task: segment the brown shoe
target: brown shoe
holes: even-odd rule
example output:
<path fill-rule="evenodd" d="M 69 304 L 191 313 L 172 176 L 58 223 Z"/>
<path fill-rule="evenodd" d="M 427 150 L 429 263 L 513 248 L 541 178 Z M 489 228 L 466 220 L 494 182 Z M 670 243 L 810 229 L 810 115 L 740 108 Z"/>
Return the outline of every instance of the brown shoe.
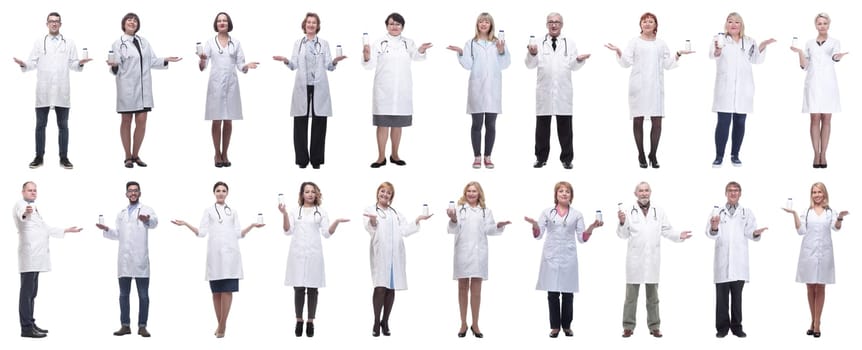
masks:
<path fill-rule="evenodd" d="M 141 326 L 138 330 L 138 335 L 142 336 L 143 337 L 150 337 L 151 335 L 147 330 L 145 326 Z"/>
<path fill-rule="evenodd" d="M 131 330 L 129 326 L 123 325 L 120 329 L 114 332 L 113 335 L 117 336 L 121 336 L 131 334 Z"/>
<path fill-rule="evenodd" d="M 633 332 L 632 330 L 628 329 L 624 329 L 624 331 L 622 335 L 623 338 L 627 338 L 632 336 Z"/>
<path fill-rule="evenodd" d="M 655 337 L 657 338 L 661 338 L 663 336 L 660 330 L 658 329 L 652 329 L 654 330 L 650 330 L 650 334 Z"/>

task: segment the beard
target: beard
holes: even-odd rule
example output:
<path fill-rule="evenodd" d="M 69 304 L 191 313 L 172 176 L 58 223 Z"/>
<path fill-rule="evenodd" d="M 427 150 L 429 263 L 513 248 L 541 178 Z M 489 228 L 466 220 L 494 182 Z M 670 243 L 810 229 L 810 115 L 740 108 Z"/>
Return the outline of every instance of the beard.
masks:
<path fill-rule="evenodd" d="M 646 206 L 650 203 L 650 199 L 648 198 L 638 198 L 638 200 L 637 201 L 640 206 Z"/>

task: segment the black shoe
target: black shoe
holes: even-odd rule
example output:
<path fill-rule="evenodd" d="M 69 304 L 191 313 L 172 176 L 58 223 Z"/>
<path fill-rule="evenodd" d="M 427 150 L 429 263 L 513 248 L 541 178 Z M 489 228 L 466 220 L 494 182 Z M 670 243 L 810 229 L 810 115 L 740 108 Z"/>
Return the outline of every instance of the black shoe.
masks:
<path fill-rule="evenodd" d="M 315 169 L 320 169 L 320 164 L 312 164 L 312 168 Z"/>
<path fill-rule="evenodd" d="M 32 328 L 41 333 L 43 333 L 48 334 L 49 332 L 47 329 L 43 329 L 34 324 Z"/>
<path fill-rule="evenodd" d="M 232 163 L 229 161 L 225 161 L 222 163 L 223 167 L 231 167 Z M 147 165 L 142 165 L 145 166 Z M 140 166 L 140 163 L 139 164 Z"/>
<path fill-rule="evenodd" d="M 217 168 L 222 168 L 224 163 L 216 161 L 218 162 L 214 162 L 214 166 Z"/>
<path fill-rule="evenodd" d="M 740 338 L 744 338 L 748 336 L 747 335 L 744 331 L 740 329 L 741 330 L 736 331 L 732 331 L 733 335 L 734 335 Z"/>
<path fill-rule="evenodd" d="M 391 335 L 390 330 L 388 324 L 388 322 L 382 321 L 380 324 L 381 331 L 384 336 L 389 336 Z"/>
<path fill-rule="evenodd" d="M 712 167 L 715 168 L 720 168 L 722 165 L 723 161 L 723 157 L 721 158 L 717 157 L 712 163 Z"/>
<path fill-rule="evenodd" d="M 303 332 L 303 322 L 301 321 L 297 321 L 295 327 L 295 336 L 297 337 L 301 337 Z"/>
<path fill-rule="evenodd" d="M 563 165 L 564 169 L 572 169 L 573 167 L 572 163 L 570 162 L 563 162 Z"/>
<path fill-rule="evenodd" d="M 298 164 L 298 167 L 302 169 L 307 168 L 308 163 L 307 165 L 307 163 L 303 164 Z"/>
<path fill-rule="evenodd" d="M 128 158 L 124 160 L 124 166 L 127 168 L 133 168 L 134 166 L 134 159 L 132 158 Z M 216 163 L 219 164 L 221 163 Z"/>
<path fill-rule="evenodd" d="M 314 335 L 314 324 L 311 322 L 307 322 L 306 325 L 306 336 L 309 337 L 313 337 Z"/>
<path fill-rule="evenodd" d="M 33 328 L 29 328 L 28 330 L 22 330 L 21 335 L 21 337 L 32 338 L 43 338 L 47 336 L 47 334 L 40 332 L 37 330 Z"/>
<path fill-rule="evenodd" d="M 393 164 L 399 165 L 397 166 L 402 166 L 406 165 L 406 162 L 403 160 L 401 159 L 395 160 L 391 155 L 389 159 Z"/>
<path fill-rule="evenodd" d="M 809 329 L 806 331 L 806 335 L 811 336 L 814 334 L 814 330 L 813 329 Z"/>
<path fill-rule="evenodd" d="M 63 168 L 68 169 L 73 169 L 73 165 L 69 160 L 68 158 L 64 157 L 60 159 L 60 164 Z"/>
<path fill-rule="evenodd" d="M 140 326 L 137 333 L 139 335 L 146 338 L 151 337 L 151 335 L 148 331 L 145 326 Z"/>
<path fill-rule="evenodd" d="M 131 334 L 131 330 L 129 326 L 123 325 L 120 329 L 114 332 L 113 335 L 117 336 L 121 336 Z"/>
<path fill-rule="evenodd" d="M 29 164 L 29 168 L 32 169 L 38 168 L 39 167 L 43 165 L 43 157 L 41 156 L 36 156 L 33 161 Z"/>
<path fill-rule="evenodd" d="M 731 162 L 734 167 L 741 167 L 742 165 L 742 163 L 738 156 L 735 156 L 731 155 Z"/>
<path fill-rule="evenodd" d="M 573 335 L 573 331 L 570 329 L 563 329 L 564 335 L 567 337 L 572 337 Z"/>
<path fill-rule="evenodd" d="M 374 162 L 370 164 L 371 168 L 378 168 L 387 164 L 386 159 L 385 159 L 381 162 Z"/>
<path fill-rule="evenodd" d="M 557 338 L 559 335 L 559 330 L 555 331 L 557 332 L 551 331 L 553 332 L 549 333 L 549 337 L 552 338 Z"/>
<path fill-rule="evenodd" d="M 471 325 L 470 330 L 474 336 L 474 337 L 479 338 L 483 338 L 483 334 L 479 332 L 476 332 L 474 328 Z"/>
<path fill-rule="evenodd" d="M 380 323 L 379 321 L 375 321 L 374 326 L 373 324 L 372 335 L 374 337 L 379 337 L 380 335 Z"/>
<path fill-rule="evenodd" d="M 648 166 L 647 160 L 645 155 L 641 153 L 638 156 L 639 167 L 642 168 L 647 168 Z"/>
<path fill-rule="evenodd" d="M 812 334 L 812 335 L 814 338 L 818 338 L 821 337 L 821 332 L 819 331 L 814 331 Z"/>
<path fill-rule="evenodd" d="M 721 330 L 716 333 L 716 337 L 719 338 L 723 338 L 727 336 L 728 332 L 728 330 Z"/>
<path fill-rule="evenodd" d="M 649 163 L 652 168 L 659 168 L 660 166 L 655 155 L 650 155 L 649 158 Z"/>
<path fill-rule="evenodd" d="M 147 167 L 147 164 L 144 162 L 138 157 L 135 157 L 132 159 L 135 164 L 140 167 Z M 230 163 L 227 162 L 223 163 L 223 166 L 229 166 L 229 164 Z"/>
<path fill-rule="evenodd" d="M 534 168 L 541 168 L 545 166 L 546 165 L 546 161 L 539 161 L 537 160 L 533 165 Z"/>
<path fill-rule="evenodd" d="M 466 337 L 467 330 L 466 329 L 462 332 L 458 332 L 458 336 L 459 338 L 463 338 Z"/>

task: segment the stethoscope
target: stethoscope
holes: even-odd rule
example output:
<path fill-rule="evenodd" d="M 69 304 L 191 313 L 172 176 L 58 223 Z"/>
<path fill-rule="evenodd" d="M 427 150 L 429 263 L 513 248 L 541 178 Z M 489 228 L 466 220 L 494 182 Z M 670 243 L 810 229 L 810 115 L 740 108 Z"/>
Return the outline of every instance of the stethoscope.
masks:
<path fill-rule="evenodd" d="M 382 209 L 377 205 L 375 205 L 377 216 L 385 220 L 387 217 L 386 211 Z M 400 216 L 399 218 L 397 211 L 392 207 L 390 206 L 386 208 L 392 210 L 395 215 L 399 225 L 400 225 Z"/>
<path fill-rule="evenodd" d="M 554 208 L 553 208 L 549 211 L 549 215 L 552 219 L 550 220 L 555 224 L 557 224 L 557 218 L 559 213 L 555 206 Z M 562 224 L 564 227 L 567 226 L 567 219 L 572 209 L 570 207 L 563 218 L 563 220 Z"/>
<path fill-rule="evenodd" d="M 827 207 L 828 208 L 825 208 L 828 215 L 829 215 L 829 219 L 828 220 L 830 223 L 831 225 L 832 220 L 831 218 L 833 214 L 832 211 L 832 209 Z M 806 229 L 808 226 L 808 217 L 811 210 L 811 208 L 808 208 L 805 215 L 806 225 Z"/>
<path fill-rule="evenodd" d="M 554 52 L 554 50 L 549 42 L 549 35 L 546 35 L 544 40 L 543 41 L 543 46 L 547 46 L 550 47 Z M 565 38 L 561 38 L 562 42 L 563 40 L 564 50 L 564 56 L 566 56 L 568 55 L 567 44 L 567 39 Z"/>
<path fill-rule="evenodd" d="M 227 217 L 228 216 L 232 216 L 232 211 L 230 207 L 226 204 L 224 204 L 224 211 Z M 217 208 L 217 204 L 214 204 L 214 209 L 218 216 L 218 221 L 219 223 L 223 223 L 223 219 Z"/>
<path fill-rule="evenodd" d="M 389 42 L 388 40 L 383 40 L 380 44 L 382 54 L 383 53 L 389 53 Z M 405 51 L 409 50 L 407 43 L 404 39 L 399 41 L 404 45 Z"/>
<path fill-rule="evenodd" d="M 66 47 L 67 43 L 63 35 L 61 34 L 57 34 L 59 35 L 53 37 L 58 37 L 62 44 L 62 50 L 58 50 L 62 52 L 66 51 Z M 47 41 L 50 35 L 45 35 L 45 36 L 43 40 L 43 54 L 47 55 Z"/>
<path fill-rule="evenodd" d="M 630 212 L 632 216 L 634 216 L 638 214 L 640 209 L 639 207 L 633 206 L 633 207 Z M 648 212 L 652 210 L 654 219 L 655 220 L 657 221 L 657 212 L 654 208 L 650 206 L 650 208 L 648 208 Z"/>
<path fill-rule="evenodd" d="M 133 218 L 131 218 L 131 221 L 136 222 L 140 222 L 139 218 L 141 214 L 141 209 L 140 204 L 136 204 L 137 206 L 134 210 L 135 214 Z M 127 222 L 130 221 L 130 216 L 128 215 L 132 212 L 129 210 L 131 206 L 125 210 L 126 215 L 124 216 Z"/>
<path fill-rule="evenodd" d="M 215 45 L 218 49 L 218 54 L 223 54 L 224 50 L 223 49 L 218 41 L 218 36 L 215 36 L 213 40 L 214 40 Z M 232 37 L 228 36 L 228 43 L 227 45 L 228 53 L 230 53 L 230 47 L 234 45 L 232 41 Z"/>
<path fill-rule="evenodd" d="M 121 41 L 120 48 L 120 55 L 122 58 L 126 58 L 130 57 L 128 54 L 128 45 L 126 44 L 127 40 L 124 40 L 124 36 L 121 36 L 120 41 Z M 137 35 L 133 35 L 135 36 L 131 36 L 133 42 L 136 38 L 140 44 L 141 40 L 139 39 L 138 39 Z"/>
<path fill-rule="evenodd" d="M 314 42 L 313 49 L 309 51 L 311 54 L 316 55 L 320 55 L 322 52 L 322 46 L 317 38 L 315 36 Z M 299 53 L 303 52 L 302 51 L 302 49 L 308 42 L 308 41 L 307 37 L 304 37 L 301 44 L 299 49 Z"/>
<path fill-rule="evenodd" d="M 319 208 L 318 206 L 314 206 L 314 212 L 312 216 L 315 222 L 319 222 L 322 218 L 322 214 L 319 212 Z M 303 209 L 306 207 L 300 207 L 298 210 L 299 214 L 297 220 L 301 220 L 302 219 L 302 215 Z"/>
<path fill-rule="evenodd" d="M 727 214 L 725 215 L 730 216 L 730 214 L 727 209 L 728 208 L 724 208 L 719 211 L 719 215 L 721 218 L 722 214 Z M 744 222 L 746 219 L 746 215 L 745 208 L 741 208 L 741 218 Z M 722 223 L 726 221 L 722 220 Z"/>
<path fill-rule="evenodd" d="M 466 204 L 462 204 L 462 206 L 459 210 L 459 217 L 465 220 L 467 211 L 467 206 Z M 486 216 L 486 212 L 485 208 L 482 208 L 482 214 L 483 220 Z"/>

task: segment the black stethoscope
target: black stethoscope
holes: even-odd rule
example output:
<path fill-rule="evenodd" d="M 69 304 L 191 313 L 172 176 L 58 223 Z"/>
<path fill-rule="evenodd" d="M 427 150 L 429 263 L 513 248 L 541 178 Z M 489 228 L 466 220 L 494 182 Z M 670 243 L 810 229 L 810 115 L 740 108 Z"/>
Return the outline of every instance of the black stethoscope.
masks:
<path fill-rule="evenodd" d="M 221 54 L 225 53 L 223 49 L 218 41 L 218 36 L 215 36 L 213 40 L 214 40 L 215 45 L 218 49 L 218 53 Z M 234 45 L 232 41 L 232 37 L 228 36 L 228 43 L 227 45 L 228 53 L 230 53 L 230 47 Z"/>
<path fill-rule="evenodd" d="M 547 46 L 552 48 L 552 51 L 555 51 L 549 42 L 549 35 L 546 35 L 544 40 L 543 41 L 543 46 Z M 565 38 L 561 38 L 562 42 L 563 40 L 564 50 L 564 56 L 568 56 L 567 43 L 567 39 Z"/>
<path fill-rule="evenodd" d="M 632 216 L 633 215 L 637 215 L 640 209 L 639 207 L 633 206 L 633 207 L 630 212 Z M 655 220 L 657 221 L 657 212 L 654 208 L 650 206 L 648 209 L 648 212 L 652 210 L 654 219 Z"/>
<path fill-rule="evenodd" d="M 722 214 L 726 214 L 729 216 L 731 215 L 727 209 L 728 208 L 724 208 L 720 210 L 719 215 L 721 218 Z M 746 218 L 745 208 L 741 208 L 741 217 L 744 222 Z"/>
<path fill-rule="evenodd" d="M 224 211 L 227 217 L 228 216 L 232 216 L 232 211 L 230 207 L 226 204 L 224 204 Z M 214 204 L 214 209 L 218 216 L 218 221 L 219 223 L 223 223 L 223 219 L 217 208 L 217 204 Z"/>
<path fill-rule="evenodd" d="M 121 36 L 120 41 L 121 41 L 120 48 L 120 56 L 123 58 L 131 57 L 128 54 L 128 45 L 126 44 L 127 40 L 124 39 L 124 36 Z M 137 38 L 139 43 L 142 41 L 135 35 L 133 36 L 131 36 L 132 40 L 132 43 Z"/>
<path fill-rule="evenodd" d="M 387 40 L 383 40 L 380 44 L 381 49 L 380 53 L 389 53 L 389 41 Z M 405 51 L 409 50 L 407 43 L 404 39 L 399 41 L 404 45 Z"/>
<path fill-rule="evenodd" d="M 549 215 L 552 219 L 551 220 L 555 225 L 557 222 L 557 218 L 559 213 L 555 206 L 554 208 L 553 208 L 549 211 Z M 562 224 L 564 227 L 567 226 L 567 219 L 572 209 L 570 207 L 563 218 L 563 220 Z"/>
<path fill-rule="evenodd" d="M 386 211 L 380 208 L 379 206 L 375 205 L 377 216 L 385 220 L 387 217 Z M 400 224 L 400 216 L 399 218 L 397 211 L 392 207 L 390 206 L 386 208 L 392 210 L 399 224 Z"/>
<path fill-rule="evenodd" d="M 315 222 L 319 222 L 318 216 L 321 220 L 322 219 L 322 215 L 319 211 L 319 207 L 318 206 L 314 206 L 314 212 L 312 216 L 315 221 Z M 299 214 L 297 220 L 301 220 L 302 218 L 302 213 L 305 207 L 300 207 L 298 210 Z"/>
<path fill-rule="evenodd" d="M 317 38 L 315 37 L 316 38 L 312 41 L 314 42 L 313 49 L 307 51 L 314 55 L 320 55 L 322 52 L 322 46 Z M 299 49 L 299 53 L 303 52 L 302 51 L 302 49 L 308 42 L 308 41 L 307 37 L 304 37 L 301 44 Z"/>
<path fill-rule="evenodd" d="M 459 217 L 463 218 L 462 219 L 466 218 L 467 208 L 467 204 L 462 204 L 462 206 L 459 210 Z M 482 214 L 483 220 L 486 216 L 486 212 L 485 208 L 482 208 Z"/>
<path fill-rule="evenodd" d="M 58 50 L 62 52 L 66 51 L 66 47 L 67 43 L 63 35 L 62 34 L 58 34 L 57 36 L 52 36 L 52 41 L 53 39 L 58 37 L 61 42 L 63 46 L 62 50 Z M 43 54 L 47 55 L 47 41 L 50 35 L 45 35 L 45 36 L 43 40 Z"/>
<path fill-rule="evenodd" d="M 829 216 L 828 222 L 829 222 L 831 226 L 832 219 L 831 218 L 833 214 L 832 209 L 827 207 L 828 208 L 825 208 L 827 213 Z M 805 215 L 806 225 L 806 229 L 808 226 L 808 217 L 811 210 L 811 208 L 808 208 Z"/>

